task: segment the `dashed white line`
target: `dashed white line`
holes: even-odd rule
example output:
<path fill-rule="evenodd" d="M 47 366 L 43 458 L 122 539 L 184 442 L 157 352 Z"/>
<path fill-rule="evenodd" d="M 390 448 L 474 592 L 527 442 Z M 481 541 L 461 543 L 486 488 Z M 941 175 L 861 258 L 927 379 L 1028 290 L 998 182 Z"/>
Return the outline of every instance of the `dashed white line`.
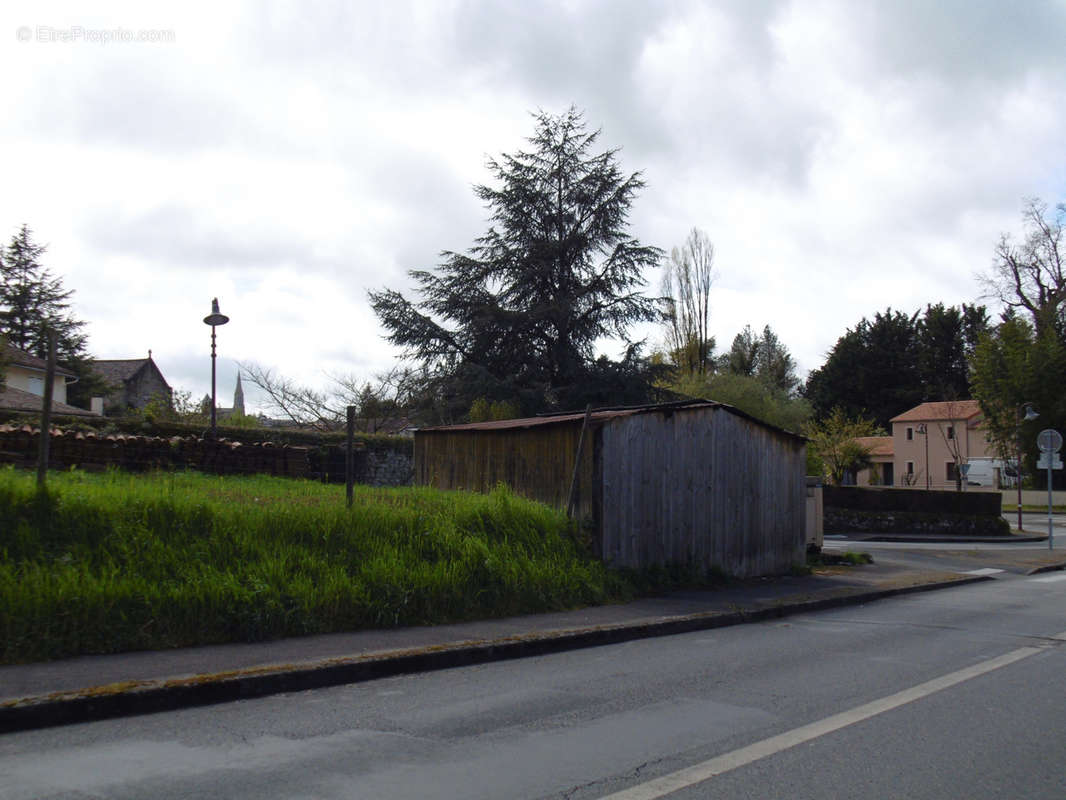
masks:
<path fill-rule="evenodd" d="M 994 568 L 982 568 L 962 572 L 961 574 L 980 576 L 990 575 L 1002 573 L 1006 570 Z"/>
<path fill-rule="evenodd" d="M 1042 651 L 1043 647 L 1023 647 L 852 709 L 771 737 L 695 765 L 609 795 L 601 800 L 654 800 L 769 756 L 828 734 L 915 701 L 968 680 L 1007 666 Z M 1066 632 L 1048 638 L 1059 639 L 1066 637 Z"/>
<path fill-rule="evenodd" d="M 1055 582 L 1066 581 L 1066 573 L 1058 573 L 1058 574 L 1042 577 L 1031 578 L 1029 582 L 1044 583 L 1051 583 Z"/>

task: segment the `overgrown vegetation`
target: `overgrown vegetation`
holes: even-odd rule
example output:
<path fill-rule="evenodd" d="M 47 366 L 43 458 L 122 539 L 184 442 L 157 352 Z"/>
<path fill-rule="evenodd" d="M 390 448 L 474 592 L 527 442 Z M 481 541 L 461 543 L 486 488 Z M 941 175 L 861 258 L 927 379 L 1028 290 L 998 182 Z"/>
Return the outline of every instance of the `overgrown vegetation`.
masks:
<path fill-rule="evenodd" d="M 488 495 L 420 489 L 357 489 L 354 507 L 346 509 L 342 487 L 265 477 L 216 477 L 190 473 L 144 475 L 68 473 L 52 474 L 48 493 L 37 493 L 31 474 L 5 468 L 0 477 L 0 662 L 32 661 L 74 655 L 225 642 L 501 616 L 596 604 L 699 580 L 700 576 L 665 571 L 636 575 L 610 572 L 583 550 L 563 514 L 499 489 Z"/>

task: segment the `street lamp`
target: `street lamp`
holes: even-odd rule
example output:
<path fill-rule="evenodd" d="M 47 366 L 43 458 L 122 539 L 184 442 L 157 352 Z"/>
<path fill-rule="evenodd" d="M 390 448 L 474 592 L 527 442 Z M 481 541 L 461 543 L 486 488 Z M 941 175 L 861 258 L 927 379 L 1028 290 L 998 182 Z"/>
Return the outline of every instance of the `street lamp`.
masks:
<path fill-rule="evenodd" d="M 927 492 L 930 488 L 930 475 L 929 466 L 928 443 L 928 438 L 927 425 L 924 423 L 920 423 L 915 431 L 924 437 L 925 447 L 925 460 L 926 488 Z"/>
<path fill-rule="evenodd" d="M 1017 483 L 1017 504 L 1018 526 L 1019 533 L 1023 530 L 1022 507 L 1022 488 L 1021 484 L 1022 468 L 1022 423 L 1037 419 L 1039 415 L 1035 410 L 1032 403 L 1027 402 L 1019 405 L 1017 411 L 1018 420 L 1016 441 L 1017 451 L 1016 479 Z"/>
<path fill-rule="evenodd" d="M 212 301 L 212 312 L 202 320 L 211 327 L 211 403 L 210 426 L 210 436 L 212 440 L 217 439 L 216 418 L 216 327 L 225 324 L 229 321 L 228 317 L 220 313 L 218 301 L 216 297 Z"/>

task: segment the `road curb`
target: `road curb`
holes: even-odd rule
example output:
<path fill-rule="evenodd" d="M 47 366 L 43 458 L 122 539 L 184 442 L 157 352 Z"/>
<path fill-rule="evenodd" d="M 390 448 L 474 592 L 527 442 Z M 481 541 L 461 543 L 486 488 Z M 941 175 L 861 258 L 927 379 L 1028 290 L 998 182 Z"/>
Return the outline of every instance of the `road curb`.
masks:
<path fill-rule="evenodd" d="M 1002 544 L 1031 543 L 1047 541 L 1047 534 L 1013 534 L 1009 536 L 966 536 L 907 534 L 853 533 L 855 534 L 825 534 L 824 539 L 829 541 L 854 543 L 877 542 L 956 544 Z"/>
<path fill-rule="evenodd" d="M 956 587 L 992 579 L 988 576 L 962 576 L 949 580 L 855 592 L 730 612 L 704 612 L 676 617 L 578 629 L 543 632 L 490 640 L 479 640 L 285 665 L 278 665 L 163 680 L 132 681 L 10 700 L 0 705 L 0 734 L 152 713 L 361 682 L 400 675 L 488 663 L 762 621 L 802 613 L 860 604 L 899 595 Z"/>
<path fill-rule="evenodd" d="M 1028 576 L 1048 572 L 1066 570 L 1066 561 L 1058 563 L 1038 566 L 1031 569 L 1024 573 Z"/>

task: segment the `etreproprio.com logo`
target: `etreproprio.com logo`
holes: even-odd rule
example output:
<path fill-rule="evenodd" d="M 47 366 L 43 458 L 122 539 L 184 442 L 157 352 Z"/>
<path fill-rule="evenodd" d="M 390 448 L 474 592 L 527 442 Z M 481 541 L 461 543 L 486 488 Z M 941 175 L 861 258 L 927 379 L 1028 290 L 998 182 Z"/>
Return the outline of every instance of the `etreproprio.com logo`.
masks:
<path fill-rule="evenodd" d="M 136 30 L 119 27 L 115 28 L 92 28 L 81 26 L 70 26 L 64 27 L 40 25 L 36 26 L 20 26 L 16 31 L 16 39 L 23 43 L 86 43 L 103 45 L 117 43 L 175 43 L 177 33 L 172 29 L 146 29 Z"/>

